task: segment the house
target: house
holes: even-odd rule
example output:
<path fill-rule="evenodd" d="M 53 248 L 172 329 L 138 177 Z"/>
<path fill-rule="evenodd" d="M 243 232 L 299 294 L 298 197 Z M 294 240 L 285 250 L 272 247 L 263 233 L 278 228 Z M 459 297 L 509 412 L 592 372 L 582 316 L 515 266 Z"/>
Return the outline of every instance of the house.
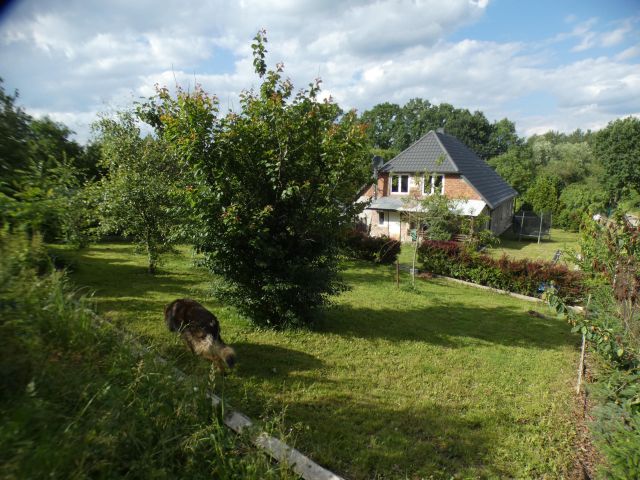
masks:
<path fill-rule="evenodd" d="M 377 169 L 377 179 L 362 191 L 359 201 L 371 202 L 364 211 L 361 218 L 367 225 L 372 236 L 385 235 L 403 241 L 410 240 L 409 230 L 416 225 L 410 225 L 408 212 L 412 210 L 405 200 L 410 196 L 420 197 L 438 192 L 455 201 L 456 210 L 459 214 L 476 217 L 485 213 L 490 219 L 488 227 L 496 236 L 502 233 L 511 225 L 516 191 L 508 184 L 485 162 L 455 137 L 441 130 L 430 131 L 390 161 Z"/>

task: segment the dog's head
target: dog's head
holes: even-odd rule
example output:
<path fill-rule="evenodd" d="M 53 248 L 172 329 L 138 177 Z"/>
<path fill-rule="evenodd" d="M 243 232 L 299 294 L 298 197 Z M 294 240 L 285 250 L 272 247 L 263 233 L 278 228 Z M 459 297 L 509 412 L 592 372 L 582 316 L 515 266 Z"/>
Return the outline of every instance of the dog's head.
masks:
<path fill-rule="evenodd" d="M 221 356 L 228 368 L 232 369 L 234 366 L 236 362 L 236 356 L 235 352 L 231 347 L 227 346 L 221 351 Z"/>

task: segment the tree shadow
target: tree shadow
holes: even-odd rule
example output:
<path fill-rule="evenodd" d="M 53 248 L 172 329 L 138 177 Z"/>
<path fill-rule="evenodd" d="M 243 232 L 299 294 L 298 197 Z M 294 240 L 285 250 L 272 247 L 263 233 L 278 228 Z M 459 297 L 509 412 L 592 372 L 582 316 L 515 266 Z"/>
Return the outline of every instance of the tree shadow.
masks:
<path fill-rule="evenodd" d="M 432 305 L 416 307 L 404 305 L 401 312 L 388 308 L 355 307 L 343 304 L 332 307 L 315 327 L 317 331 L 336 334 L 340 336 L 393 341 L 410 341 L 425 342 L 453 348 L 467 346 L 469 338 L 490 344 L 531 347 L 542 349 L 555 349 L 575 344 L 575 337 L 571 335 L 565 323 L 551 317 L 539 318 L 514 307 L 498 306 L 481 307 L 477 305 L 470 306 L 453 298 L 465 295 L 452 292 L 446 299 L 432 298 Z"/>
<path fill-rule="evenodd" d="M 442 403 L 420 404 L 410 408 L 393 408 L 387 400 L 364 400 L 345 395 L 328 397 L 317 400 L 295 402 L 287 404 L 287 418 L 304 419 L 311 429 L 301 431 L 298 435 L 297 446 L 319 463 L 348 478 L 465 478 L 470 475 L 488 477 L 508 477 L 509 473 L 501 470 L 490 458 L 492 447 L 499 444 L 499 437 L 494 427 L 497 419 L 489 417 L 478 418 L 466 414 L 463 408 L 453 408 Z M 345 426 L 349 427 L 345 434 L 339 430 Z"/>
<path fill-rule="evenodd" d="M 166 271 L 162 265 L 154 276 L 149 274 L 144 266 L 132 264 L 130 260 L 134 247 L 130 245 L 119 244 L 115 246 L 99 245 L 88 251 L 73 252 L 71 257 L 74 267 L 70 274 L 76 284 L 81 285 L 83 290 L 93 293 L 100 310 L 105 311 L 125 309 L 129 312 L 145 312 L 156 311 L 162 319 L 164 302 L 161 306 L 153 294 L 173 299 L 195 297 L 210 304 L 217 304 L 202 290 L 203 271 L 181 273 L 179 282 L 173 273 Z M 104 256 L 105 252 L 112 256 Z"/>

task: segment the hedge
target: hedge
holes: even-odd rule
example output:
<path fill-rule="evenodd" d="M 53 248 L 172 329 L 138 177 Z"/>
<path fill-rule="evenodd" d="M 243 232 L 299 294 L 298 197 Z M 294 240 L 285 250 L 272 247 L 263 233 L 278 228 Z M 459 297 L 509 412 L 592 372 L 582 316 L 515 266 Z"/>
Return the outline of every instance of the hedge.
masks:
<path fill-rule="evenodd" d="M 354 258 L 372 261 L 377 263 L 388 264 L 395 262 L 400 251 L 401 247 L 401 243 L 386 236 L 376 237 L 371 237 L 366 233 L 354 230 L 349 230 L 345 236 L 344 241 L 344 248 L 347 255 Z"/>
<path fill-rule="evenodd" d="M 454 242 L 425 240 L 419 248 L 418 253 L 419 263 L 424 270 L 436 274 L 456 278 L 491 287 L 529 296 L 540 296 L 539 288 L 543 285 L 553 283 L 558 290 L 559 296 L 566 302 L 575 303 L 582 299 L 584 291 L 581 273 L 569 270 L 566 266 L 553 264 L 545 261 L 519 260 L 512 260 L 505 256 L 498 259 L 466 250 L 463 246 Z"/>

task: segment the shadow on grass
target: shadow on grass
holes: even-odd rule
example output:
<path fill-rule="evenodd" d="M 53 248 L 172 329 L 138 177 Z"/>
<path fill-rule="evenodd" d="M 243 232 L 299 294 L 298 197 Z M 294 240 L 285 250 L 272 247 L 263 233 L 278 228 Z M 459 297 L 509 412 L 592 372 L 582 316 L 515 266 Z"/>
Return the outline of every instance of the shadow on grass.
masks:
<path fill-rule="evenodd" d="M 113 246 L 98 245 L 87 251 L 81 251 L 68 254 L 75 267 L 70 273 L 75 283 L 90 291 L 95 290 L 100 309 L 104 311 L 115 310 L 125 310 L 131 312 L 147 312 L 156 310 L 161 318 L 164 305 L 159 306 L 157 301 L 148 298 L 150 293 L 158 294 L 171 299 L 193 297 L 195 287 L 203 283 L 203 272 L 188 271 L 176 278 L 175 272 L 162 264 L 155 275 L 149 274 L 145 266 L 131 263 L 131 258 L 137 258 L 133 253 L 135 248 L 131 245 L 123 244 Z M 199 294 L 200 300 L 204 300 L 204 294 Z"/>
<path fill-rule="evenodd" d="M 311 355 L 300 351 L 272 345 L 251 343 L 234 343 L 233 347 L 238 357 L 239 368 L 238 369 L 238 375 L 243 376 L 249 376 L 259 378 L 269 378 L 273 377 L 275 372 L 278 376 L 287 376 L 294 372 L 314 370 L 323 367 L 323 362 L 319 359 Z"/>
<path fill-rule="evenodd" d="M 402 312 L 391 308 L 381 308 L 355 307 L 343 304 L 335 306 L 328 311 L 316 328 L 320 332 L 334 333 L 343 337 L 352 337 L 370 339 L 425 342 L 454 348 L 469 345 L 469 338 L 489 343 L 510 346 L 532 347 L 542 349 L 555 349 L 575 344 L 575 338 L 569 334 L 569 328 L 563 322 L 550 318 L 539 318 L 531 316 L 516 307 L 494 306 L 480 307 L 453 300 L 454 294 L 445 299 L 432 298 L 432 305 L 417 307 L 410 305 L 403 305 Z"/>
<path fill-rule="evenodd" d="M 287 404 L 287 417 L 306 420 L 312 427 L 311 431 L 302 434 L 300 440 L 304 445 L 304 450 L 315 460 L 348 478 L 426 478 L 464 478 L 472 471 L 474 476 L 508 476 L 506 472 L 499 471 L 497 465 L 491 465 L 490 455 L 492 446 L 499 444 L 495 428 L 496 418 L 467 418 L 463 409 L 455 409 L 443 404 L 420 405 L 410 409 L 393 408 L 387 401 L 360 401 L 348 396 L 332 396 L 320 400 L 295 402 Z M 347 432 L 336 432 L 336 425 L 348 426 Z"/>

